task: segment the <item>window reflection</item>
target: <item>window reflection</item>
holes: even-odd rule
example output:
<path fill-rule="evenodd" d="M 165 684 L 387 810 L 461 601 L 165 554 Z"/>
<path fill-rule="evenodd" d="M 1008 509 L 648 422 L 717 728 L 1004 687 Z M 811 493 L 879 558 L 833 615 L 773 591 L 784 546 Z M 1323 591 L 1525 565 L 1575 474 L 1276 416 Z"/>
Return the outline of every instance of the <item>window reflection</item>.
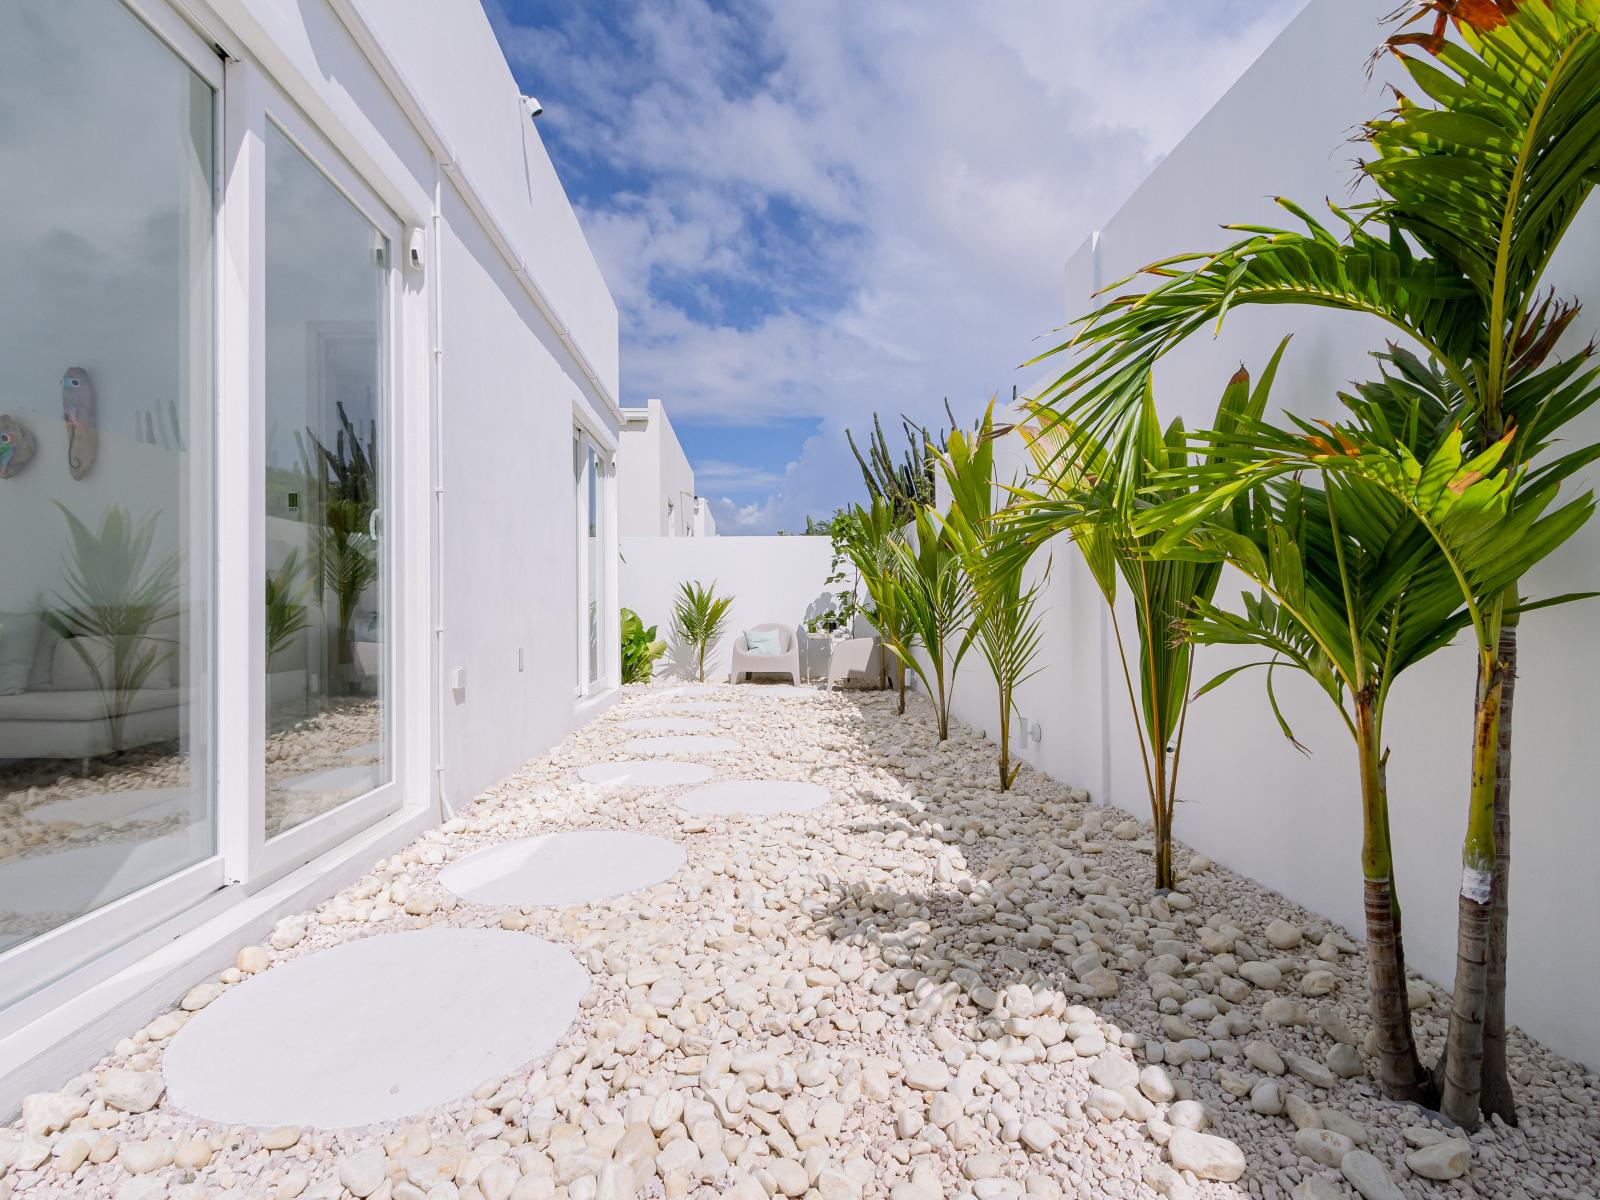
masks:
<path fill-rule="evenodd" d="M 211 385 L 214 96 L 209 86 L 115 0 L 58 0 L 0 7 L 0 381 L 0 953 L 210 857 L 215 847 L 209 744 L 209 418 Z M 0 964 L 0 1004 L 20 993 L 29 982 Z"/>
<path fill-rule="evenodd" d="M 272 837 L 377 787 L 390 777 L 385 699 L 387 648 L 381 458 L 385 297 L 388 243 L 280 129 L 269 124 L 266 148 L 266 650 L 267 663 L 266 834 Z"/>

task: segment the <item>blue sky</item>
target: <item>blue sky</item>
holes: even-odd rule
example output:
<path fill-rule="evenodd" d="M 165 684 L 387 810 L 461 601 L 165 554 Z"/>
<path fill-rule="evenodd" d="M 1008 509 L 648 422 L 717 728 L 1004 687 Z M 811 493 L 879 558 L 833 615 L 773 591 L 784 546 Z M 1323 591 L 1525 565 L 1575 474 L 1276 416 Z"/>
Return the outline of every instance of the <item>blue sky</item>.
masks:
<path fill-rule="evenodd" d="M 545 105 L 538 126 L 620 308 L 623 402 L 662 398 L 725 533 L 795 530 L 862 495 L 844 430 L 869 428 L 874 409 L 891 425 L 901 413 L 937 425 L 947 395 L 959 419 L 974 417 L 990 395 L 1034 382 L 1017 369 L 1066 318 L 1062 264 L 1306 2 L 1299 0 L 1118 0 L 1011 0 L 980 6 L 945 0 L 744 0 L 614 0 L 585 4 L 484 0 L 520 87 Z"/>

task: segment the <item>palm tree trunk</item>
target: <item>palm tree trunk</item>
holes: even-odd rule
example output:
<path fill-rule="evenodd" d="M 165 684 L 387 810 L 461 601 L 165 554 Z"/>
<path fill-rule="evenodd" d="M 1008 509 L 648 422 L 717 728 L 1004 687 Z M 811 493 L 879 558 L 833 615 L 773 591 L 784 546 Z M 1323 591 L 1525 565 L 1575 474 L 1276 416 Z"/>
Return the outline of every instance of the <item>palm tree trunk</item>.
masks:
<path fill-rule="evenodd" d="M 1009 791 L 1011 780 L 1009 746 L 1009 729 L 1010 691 L 1002 686 L 1000 698 L 1000 721 L 998 762 L 1001 792 Z"/>
<path fill-rule="evenodd" d="M 1482 1078 L 1481 1109 L 1485 1116 L 1497 1116 L 1508 1125 L 1517 1125 L 1515 1097 L 1507 1069 L 1506 1052 L 1505 993 L 1507 974 L 1507 941 L 1509 906 L 1511 772 L 1512 750 L 1512 720 L 1518 650 L 1516 615 L 1506 618 L 1500 634 L 1498 651 L 1502 670 L 1499 738 L 1496 765 L 1494 808 L 1495 868 L 1492 884 Z"/>
<path fill-rule="evenodd" d="M 897 715 L 904 716 L 906 709 L 907 675 L 905 665 L 897 659 L 898 702 Z"/>
<path fill-rule="evenodd" d="M 1369 973 L 1369 992 L 1377 1039 L 1381 1082 L 1386 1094 L 1393 1099 L 1431 1105 L 1432 1089 L 1418 1057 L 1407 1003 L 1401 913 L 1393 878 L 1393 864 L 1389 834 L 1385 772 L 1371 698 L 1359 697 L 1355 708 L 1363 810 L 1363 842 L 1364 906 Z"/>
<path fill-rule="evenodd" d="M 1153 779 L 1151 788 L 1152 820 L 1155 836 L 1155 885 L 1158 890 L 1171 891 L 1175 885 L 1172 875 L 1171 844 L 1171 820 L 1167 802 L 1168 778 L 1168 763 L 1165 749 L 1161 749 L 1152 754 Z"/>
<path fill-rule="evenodd" d="M 1462 875 L 1458 901 L 1457 961 L 1449 1027 L 1443 1061 L 1442 1113 L 1469 1131 L 1479 1125 L 1487 997 L 1492 888 L 1497 856 L 1494 838 L 1495 800 L 1500 739 L 1500 707 L 1503 693 L 1501 667 L 1493 655 L 1480 664 L 1478 695 L 1474 719 L 1471 792 L 1467 832 L 1462 851 Z"/>

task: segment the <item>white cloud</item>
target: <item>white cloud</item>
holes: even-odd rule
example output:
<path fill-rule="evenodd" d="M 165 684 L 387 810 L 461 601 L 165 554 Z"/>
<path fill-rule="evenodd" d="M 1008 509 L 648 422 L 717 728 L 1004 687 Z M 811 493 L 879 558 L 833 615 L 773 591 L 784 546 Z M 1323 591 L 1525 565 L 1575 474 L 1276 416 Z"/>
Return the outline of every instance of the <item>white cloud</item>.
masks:
<path fill-rule="evenodd" d="M 699 0 L 673 0 L 632 11 L 620 40 L 580 9 L 561 30 L 516 29 L 495 15 L 513 65 L 546 102 L 559 165 L 619 181 L 615 190 L 590 191 L 579 212 L 622 310 L 624 392 L 661 396 L 674 416 L 751 423 L 768 416 L 816 416 L 822 424 L 761 504 L 717 503 L 723 529 L 800 528 L 807 512 L 824 513 L 860 493 L 843 429 L 869 426 L 871 411 L 937 421 L 947 394 L 961 417 L 975 413 L 990 393 L 1033 381 L 1014 371 L 1066 317 L 1060 283 L 1064 261 L 1247 66 L 1305 0 L 1125 0 L 1105 6 L 1047 0 L 964 6 L 905 0 L 816 0 L 802 6 L 769 0 L 731 16 Z"/>

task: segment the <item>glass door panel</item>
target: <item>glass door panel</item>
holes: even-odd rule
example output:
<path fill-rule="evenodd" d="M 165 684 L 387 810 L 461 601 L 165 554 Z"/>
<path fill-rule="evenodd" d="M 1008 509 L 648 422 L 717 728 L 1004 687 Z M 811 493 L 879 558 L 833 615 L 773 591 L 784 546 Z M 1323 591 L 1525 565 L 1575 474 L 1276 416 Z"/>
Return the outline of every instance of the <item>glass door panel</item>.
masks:
<path fill-rule="evenodd" d="M 8 966 L 20 954 L 41 958 L 37 938 L 147 888 L 136 915 L 115 923 L 122 936 L 154 924 L 183 905 L 153 887 L 213 857 L 216 845 L 211 723 L 211 462 L 215 97 L 213 87 L 117 0 L 57 0 L 0 5 L 0 451 L 0 930 L 0 1005 L 78 964 L 71 954 L 53 954 L 48 973 Z"/>
<path fill-rule="evenodd" d="M 387 352 L 389 241 L 275 124 L 266 125 L 265 280 L 265 625 L 266 651 L 265 837 L 276 837 L 391 780 L 388 551 L 385 529 Z"/>

